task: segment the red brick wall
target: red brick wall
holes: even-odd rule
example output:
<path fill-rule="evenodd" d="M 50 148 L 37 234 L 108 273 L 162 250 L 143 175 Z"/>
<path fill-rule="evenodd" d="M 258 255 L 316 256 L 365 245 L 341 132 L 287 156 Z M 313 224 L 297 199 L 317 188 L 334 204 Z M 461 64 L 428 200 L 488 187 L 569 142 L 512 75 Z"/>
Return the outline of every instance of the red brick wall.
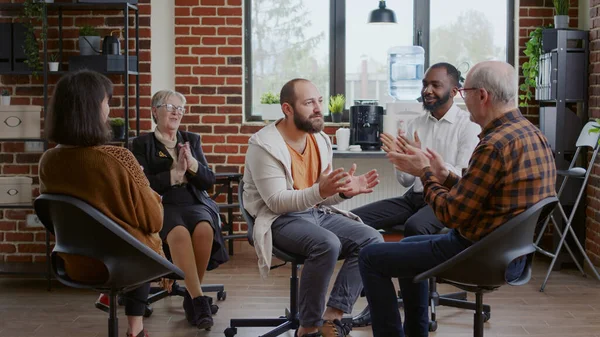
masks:
<path fill-rule="evenodd" d="M 26 215 L 34 212 L 30 210 L 2 209 L 0 205 L 0 261 L 38 262 L 45 261 L 45 231 L 35 228 L 28 228 L 25 223 Z M 81 25 L 88 24 L 97 27 L 101 36 L 108 35 L 109 31 L 123 27 L 122 11 L 77 11 L 79 12 L 63 12 L 63 36 L 64 60 L 68 60 L 69 55 L 78 54 L 78 30 Z M 139 9 L 140 31 L 140 101 L 141 129 L 150 129 L 150 97 L 151 93 L 150 54 L 150 0 L 140 0 Z M 0 172 L 2 176 L 13 175 L 30 175 L 34 178 L 33 195 L 39 195 L 38 174 L 38 163 L 41 153 L 24 153 L 25 143 L 21 142 L 8 143 L 0 141 Z M 36 105 L 43 106 L 43 77 L 35 78 L 28 76 L 2 75 L 0 79 L 0 89 L 8 89 L 11 93 L 11 105 Z M 115 83 L 115 96 L 111 102 L 111 117 L 124 116 L 123 106 L 124 76 L 110 76 L 111 80 Z M 58 52 L 57 38 L 58 34 L 58 23 L 57 12 L 49 12 L 48 44 L 49 52 Z M 0 12 L 0 21 L 9 22 L 18 16 L 17 12 Z M 59 75 L 49 75 L 49 97 L 53 90 L 53 85 L 58 79 Z M 131 85 L 129 90 L 130 96 L 130 107 L 134 106 L 136 100 L 132 97 L 135 93 L 135 87 Z M 19 3 L 23 0 L 0 0 L 0 3 Z M 135 83 L 135 78 L 131 75 L 129 83 Z M 129 114 L 132 118 L 135 112 L 132 107 Z M 136 47 L 132 39 L 129 48 Z M 66 64 L 62 64 L 62 70 L 67 69 Z M 136 30 L 130 29 L 130 37 Z M 129 127 L 135 127 L 133 119 Z M 73 2 L 70 0 L 58 1 L 54 2 Z M 129 26 L 133 25 L 132 18 Z"/>
<path fill-rule="evenodd" d="M 263 126 L 259 123 L 243 123 L 243 56 L 242 52 L 243 29 L 242 0 L 175 0 L 175 88 L 187 96 L 189 111 L 183 119 L 181 129 L 201 133 L 207 158 L 217 172 L 243 172 L 244 155 L 247 149 L 248 137 Z M 43 232 L 24 229 L 24 217 L 29 211 L 6 210 L 0 213 L 0 260 L 31 260 L 33 256 L 36 261 L 41 259 Z M 553 23 L 552 0 L 521 0 L 519 9 L 519 65 L 524 62 L 523 48 L 529 34 L 536 26 Z M 23 154 L 24 143 L 3 144 L 0 157 L 1 174 L 25 173 L 35 175 L 37 171 L 36 163 L 39 155 Z M 150 21 L 150 9 L 149 0 L 140 0 L 141 39 L 143 80 L 141 106 L 146 107 L 150 105 Z M 27 104 L 39 104 L 41 94 L 39 81 L 28 79 L 2 77 L 2 87 L 7 83 L 12 90 L 17 90 L 17 98 Z M 596 264 L 600 261 L 598 247 L 600 240 L 600 214 L 598 210 L 600 190 L 590 187 L 595 196 L 589 199 L 590 203 L 588 223 L 588 248 L 594 251 Z M 598 28 L 600 20 L 594 20 L 600 12 L 600 0 L 591 0 L 591 26 Z M 523 113 L 534 122 L 538 123 L 538 111 L 537 106 L 522 109 Z M 571 0 L 571 27 L 577 27 L 577 0 Z M 117 18 L 108 17 L 94 24 L 110 26 L 119 22 Z M 142 109 L 143 129 L 149 129 L 149 109 Z M 27 253 L 33 236 L 40 243 L 36 248 L 36 254 Z M 590 98 L 590 106 L 596 117 L 600 117 L 600 106 Z M 76 19 L 71 17 L 71 24 L 78 24 L 88 13 L 84 13 Z M 33 83 L 34 95 L 22 87 Z M 593 180 L 597 181 L 600 170 L 597 166 Z M 590 83 L 594 85 L 599 82 L 591 74 Z M 598 33 L 593 29 L 590 38 L 597 39 Z M 333 134 L 335 128 L 326 128 L 326 132 Z M 596 61 L 596 55 L 592 52 L 592 62 Z M 74 29 L 70 36 L 77 37 Z"/>
<path fill-rule="evenodd" d="M 600 266 L 600 165 L 597 159 L 588 184 L 587 190 L 586 229 L 586 250 L 595 266 Z M 600 118 L 600 0 L 590 0 L 590 8 L 589 12 L 590 18 L 590 71 L 589 82 L 590 86 L 589 95 L 589 116 L 592 118 Z"/>
<path fill-rule="evenodd" d="M 182 122 L 184 130 L 202 133 L 203 148 L 209 163 L 213 164 L 216 172 L 241 172 L 249 136 L 261 126 L 243 126 L 243 107 L 242 90 L 243 77 L 242 68 L 243 56 L 242 52 L 243 34 L 242 0 L 175 0 L 175 89 L 187 96 L 190 113 L 185 116 Z"/>

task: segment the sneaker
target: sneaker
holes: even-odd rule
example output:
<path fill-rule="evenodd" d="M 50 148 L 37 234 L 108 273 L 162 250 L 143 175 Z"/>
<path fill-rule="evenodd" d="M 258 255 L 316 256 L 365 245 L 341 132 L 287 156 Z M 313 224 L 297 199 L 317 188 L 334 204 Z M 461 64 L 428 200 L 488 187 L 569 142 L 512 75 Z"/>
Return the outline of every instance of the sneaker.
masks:
<path fill-rule="evenodd" d="M 340 320 L 336 319 L 332 321 L 328 320 L 324 321 L 320 331 L 323 337 L 346 337 L 350 331 L 348 327 L 340 322 Z"/>

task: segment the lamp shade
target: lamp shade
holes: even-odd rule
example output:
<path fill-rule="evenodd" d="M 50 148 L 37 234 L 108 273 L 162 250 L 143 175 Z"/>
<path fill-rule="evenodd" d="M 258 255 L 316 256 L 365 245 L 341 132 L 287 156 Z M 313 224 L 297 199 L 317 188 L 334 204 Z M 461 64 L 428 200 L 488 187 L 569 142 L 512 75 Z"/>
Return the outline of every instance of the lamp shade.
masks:
<path fill-rule="evenodd" d="M 394 24 L 397 23 L 395 12 L 391 10 L 386 8 L 385 1 L 379 1 L 379 8 L 374 10 L 370 13 L 368 22 L 371 23 Z"/>

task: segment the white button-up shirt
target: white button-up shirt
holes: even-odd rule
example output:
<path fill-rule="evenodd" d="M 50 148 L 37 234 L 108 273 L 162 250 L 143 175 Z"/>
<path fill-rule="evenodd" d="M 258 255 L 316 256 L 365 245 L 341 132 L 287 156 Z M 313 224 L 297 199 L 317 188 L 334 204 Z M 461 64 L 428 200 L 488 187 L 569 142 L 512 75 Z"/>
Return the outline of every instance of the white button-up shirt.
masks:
<path fill-rule="evenodd" d="M 406 135 L 409 140 L 414 141 L 414 132 L 417 131 L 421 144 L 422 149 L 431 148 L 441 155 L 445 162 L 447 169 L 460 176 L 462 175 L 462 170 L 468 167 L 468 163 L 473 151 L 479 142 L 478 136 L 481 131 L 479 126 L 471 121 L 469 112 L 460 109 L 455 103 L 442 118 L 438 121 L 429 111 L 423 115 L 408 121 L 406 127 Z M 407 173 L 396 170 L 396 176 L 398 181 L 405 187 L 413 186 L 413 190 L 418 193 L 423 192 L 423 185 L 420 179 Z"/>

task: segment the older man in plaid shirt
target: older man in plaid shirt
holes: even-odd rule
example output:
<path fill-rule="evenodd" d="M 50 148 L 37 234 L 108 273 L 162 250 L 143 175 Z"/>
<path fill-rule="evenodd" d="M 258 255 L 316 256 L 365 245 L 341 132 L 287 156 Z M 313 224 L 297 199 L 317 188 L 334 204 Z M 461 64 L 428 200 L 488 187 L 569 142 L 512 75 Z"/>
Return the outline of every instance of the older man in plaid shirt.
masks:
<path fill-rule="evenodd" d="M 405 333 L 411 337 L 428 336 L 428 282 L 412 283 L 414 276 L 444 262 L 482 238 L 510 219 L 544 198 L 556 195 L 555 188 L 556 175 L 553 154 L 544 135 L 516 109 L 517 78 L 515 68 L 504 62 L 490 61 L 477 64 L 468 74 L 464 87 L 460 91 L 474 122 L 481 126 L 480 141 L 473 154 L 462 178 L 447 170 L 440 155 L 429 149 L 417 149 L 400 137 L 395 143 L 386 143 L 384 147 L 390 160 L 401 170 L 420 177 L 424 185 L 425 200 L 433 209 L 438 219 L 452 231 L 444 235 L 413 236 L 396 243 L 374 244 L 363 249 L 360 254 L 359 265 L 367 297 L 371 310 L 373 332 L 375 337 L 404 337 Z M 406 321 L 403 328 L 401 322 L 392 281 L 393 276 L 399 278 L 403 298 Z M 507 278 L 516 279 L 522 271 L 522 264 L 514 263 L 507 273 Z"/>

